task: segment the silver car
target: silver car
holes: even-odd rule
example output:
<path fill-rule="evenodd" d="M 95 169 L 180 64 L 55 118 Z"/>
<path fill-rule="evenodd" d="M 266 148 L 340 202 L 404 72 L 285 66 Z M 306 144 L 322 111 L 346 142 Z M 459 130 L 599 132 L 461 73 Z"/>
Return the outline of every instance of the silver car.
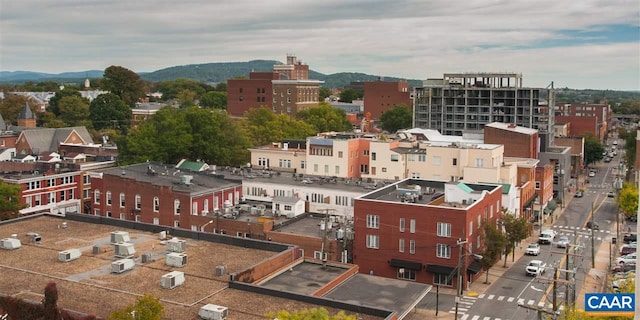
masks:
<path fill-rule="evenodd" d="M 569 238 L 566 236 L 561 236 L 557 242 L 557 247 L 560 248 L 566 248 L 569 244 Z"/>

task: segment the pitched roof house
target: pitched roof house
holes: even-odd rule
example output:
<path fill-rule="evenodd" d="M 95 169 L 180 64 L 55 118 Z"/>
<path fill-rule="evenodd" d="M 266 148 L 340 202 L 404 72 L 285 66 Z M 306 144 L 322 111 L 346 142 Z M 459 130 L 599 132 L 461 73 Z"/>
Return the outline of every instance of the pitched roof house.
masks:
<path fill-rule="evenodd" d="M 16 146 L 17 154 L 39 154 L 48 151 L 58 151 L 58 146 L 62 143 L 83 145 L 92 144 L 93 142 L 91 137 L 86 128 L 82 126 L 77 127 L 57 128 L 45 128 L 25 130 L 21 132 L 17 140 Z"/>

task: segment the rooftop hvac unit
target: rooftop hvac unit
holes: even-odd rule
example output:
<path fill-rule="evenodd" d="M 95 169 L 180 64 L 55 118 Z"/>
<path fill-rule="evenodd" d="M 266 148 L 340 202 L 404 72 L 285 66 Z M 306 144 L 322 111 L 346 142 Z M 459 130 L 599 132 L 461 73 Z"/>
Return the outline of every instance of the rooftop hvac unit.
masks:
<path fill-rule="evenodd" d="M 167 246 L 167 250 L 170 252 L 176 252 L 180 253 L 186 251 L 186 240 L 184 240 L 176 238 L 172 238 L 166 242 Z"/>
<path fill-rule="evenodd" d="M 200 319 L 207 320 L 225 320 L 228 315 L 228 309 L 227 307 L 211 304 L 207 304 L 199 309 L 198 315 Z"/>
<path fill-rule="evenodd" d="M 3 249 L 11 250 L 16 249 L 21 247 L 21 243 L 19 239 L 11 238 L 0 239 L 0 247 Z"/>
<path fill-rule="evenodd" d="M 110 242 L 113 244 L 125 242 L 130 242 L 130 240 L 129 233 L 124 231 L 112 231 L 110 237 Z"/>
<path fill-rule="evenodd" d="M 82 255 L 80 250 L 78 249 L 71 249 L 59 252 L 58 257 L 59 261 L 63 262 L 67 262 L 78 259 Z"/>
<path fill-rule="evenodd" d="M 161 279 L 161 284 L 162 288 L 168 289 L 172 289 L 183 284 L 185 280 L 184 273 L 179 271 L 173 271 L 162 276 Z"/>
<path fill-rule="evenodd" d="M 153 260 L 153 258 L 152 253 L 143 253 L 141 257 L 142 263 L 152 262 Z"/>
<path fill-rule="evenodd" d="M 94 245 L 92 250 L 93 254 L 99 254 L 100 252 L 100 246 L 98 245 Z"/>
<path fill-rule="evenodd" d="M 135 263 L 133 259 L 122 259 L 112 262 L 111 267 L 111 272 L 119 274 L 129 270 L 133 269 L 135 265 Z"/>
<path fill-rule="evenodd" d="M 39 244 L 40 243 L 42 239 L 41 236 L 37 233 L 33 232 L 29 232 L 25 234 L 31 238 L 33 243 Z"/>
<path fill-rule="evenodd" d="M 182 267 L 187 264 L 187 256 L 185 253 L 181 253 L 171 252 L 173 253 L 168 253 L 166 256 L 166 265 L 176 267 Z"/>
<path fill-rule="evenodd" d="M 163 231 L 159 232 L 159 239 L 162 240 L 166 240 L 167 236 L 167 232 L 166 231 Z"/>
<path fill-rule="evenodd" d="M 118 243 L 114 245 L 115 252 L 115 256 L 119 258 L 132 258 L 135 253 L 134 243 Z"/>
<path fill-rule="evenodd" d="M 218 276 L 224 276 L 226 273 L 226 266 L 222 265 L 217 265 L 216 268 L 215 275 Z"/>

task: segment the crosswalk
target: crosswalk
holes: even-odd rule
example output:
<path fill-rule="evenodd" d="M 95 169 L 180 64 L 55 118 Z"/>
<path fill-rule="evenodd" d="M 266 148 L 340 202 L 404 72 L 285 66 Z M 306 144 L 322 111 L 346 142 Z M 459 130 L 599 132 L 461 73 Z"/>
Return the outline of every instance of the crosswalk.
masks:
<path fill-rule="evenodd" d="M 573 236 L 575 235 L 579 240 L 580 238 L 591 239 L 591 229 L 587 228 L 571 226 L 553 226 L 554 229 L 557 229 L 558 235 Z M 608 230 L 596 230 L 594 232 L 594 236 L 598 241 L 602 240 L 608 236 L 611 232 Z"/>
<path fill-rule="evenodd" d="M 538 302 L 538 300 L 517 298 L 512 296 L 506 296 L 490 294 L 481 294 L 476 297 L 462 296 L 459 302 L 458 311 L 459 319 L 464 320 L 505 320 L 507 319 L 496 318 L 488 316 L 476 315 L 469 314 L 470 307 L 479 300 L 489 300 L 498 301 L 531 307 L 536 306 L 540 308 L 548 307 L 550 306 L 545 306 L 545 302 Z M 455 314 L 455 305 L 450 309 L 449 313 Z M 558 310 L 563 310 L 564 306 L 560 306 Z"/>

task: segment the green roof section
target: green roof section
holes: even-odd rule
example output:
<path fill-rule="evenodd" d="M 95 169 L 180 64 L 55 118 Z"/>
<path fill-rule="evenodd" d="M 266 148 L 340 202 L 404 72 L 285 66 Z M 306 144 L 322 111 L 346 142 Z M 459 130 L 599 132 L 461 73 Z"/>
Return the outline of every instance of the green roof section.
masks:
<path fill-rule="evenodd" d="M 502 194 L 509 194 L 510 190 L 512 186 L 511 184 L 496 183 L 482 182 L 480 183 L 484 184 L 500 186 L 502 186 Z"/>
<path fill-rule="evenodd" d="M 186 170 L 196 172 L 207 170 L 208 166 L 206 163 L 200 162 L 189 161 L 182 159 L 176 166 L 177 169 Z"/>
<path fill-rule="evenodd" d="M 473 191 L 473 189 L 465 184 L 461 182 L 460 181 L 457 185 L 459 188 L 468 193 L 472 193 Z"/>

